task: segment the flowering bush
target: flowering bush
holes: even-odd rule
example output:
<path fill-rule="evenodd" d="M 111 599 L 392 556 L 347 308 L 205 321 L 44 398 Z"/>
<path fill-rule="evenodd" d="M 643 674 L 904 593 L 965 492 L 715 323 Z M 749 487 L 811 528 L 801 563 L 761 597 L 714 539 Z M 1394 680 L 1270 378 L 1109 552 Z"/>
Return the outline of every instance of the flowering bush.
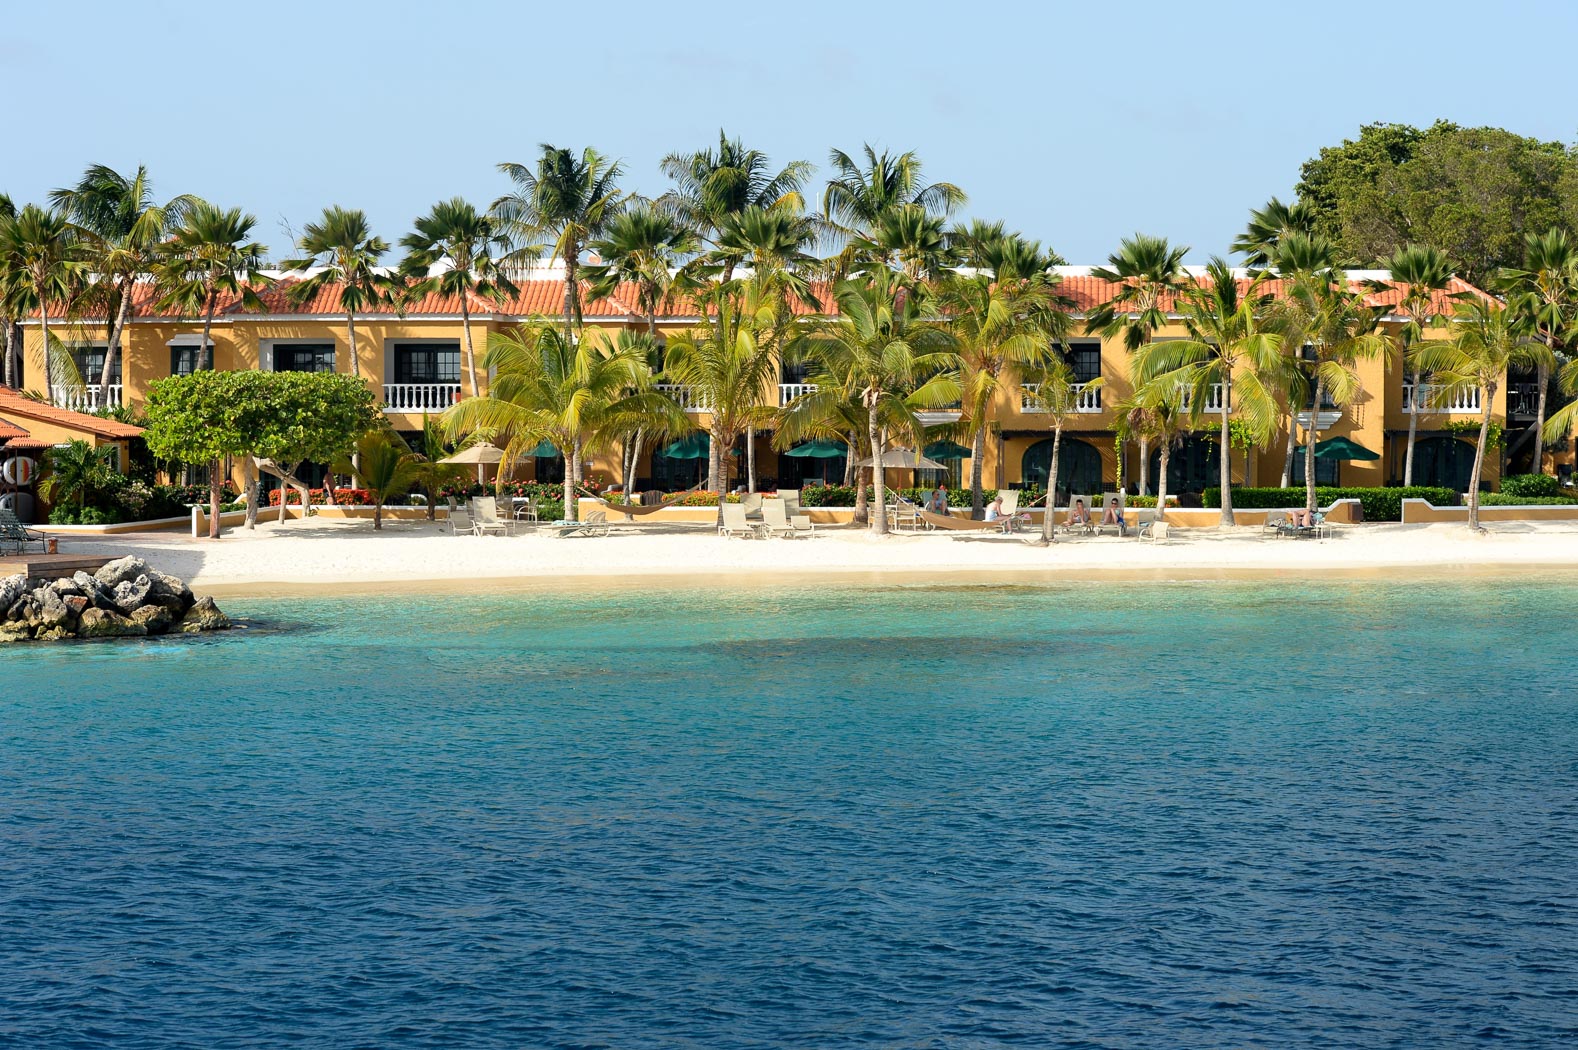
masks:
<path fill-rule="evenodd" d="M 335 488 L 334 493 L 335 502 L 342 505 L 357 506 L 373 506 L 373 500 L 367 490 L 361 489 Z M 287 506 L 298 506 L 302 503 L 299 491 L 291 489 L 276 489 L 270 493 L 270 506 L 279 507 L 283 494 Z M 312 505 L 327 505 L 324 488 L 314 488 L 309 490 Z"/>

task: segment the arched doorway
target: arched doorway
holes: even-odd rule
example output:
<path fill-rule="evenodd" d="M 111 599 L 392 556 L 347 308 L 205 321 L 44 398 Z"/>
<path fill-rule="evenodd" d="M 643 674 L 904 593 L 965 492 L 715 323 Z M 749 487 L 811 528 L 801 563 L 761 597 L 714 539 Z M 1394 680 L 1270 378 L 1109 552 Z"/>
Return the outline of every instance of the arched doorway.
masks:
<path fill-rule="evenodd" d="M 1418 485 L 1447 487 L 1459 492 L 1467 491 L 1470 479 L 1476 447 L 1470 442 L 1449 436 L 1436 436 L 1416 440 L 1413 481 Z"/>
<path fill-rule="evenodd" d="M 1100 454 L 1095 447 L 1082 440 L 1064 437 L 1059 446 L 1058 495 L 1059 500 L 1071 493 L 1095 494 L 1103 490 L 1103 466 Z M 1022 485 L 1045 487 L 1049 476 L 1053 439 L 1042 439 L 1029 446 L 1022 455 L 1021 466 Z"/>
<path fill-rule="evenodd" d="M 1169 494 L 1198 493 L 1207 487 L 1220 485 L 1220 456 L 1219 439 L 1213 435 L 1190 434 L 1170 451 L 1167 482 Z M 1160 475 L 1160 451 L 1152 450 L 1149 475 L 1153 480 Z"/>

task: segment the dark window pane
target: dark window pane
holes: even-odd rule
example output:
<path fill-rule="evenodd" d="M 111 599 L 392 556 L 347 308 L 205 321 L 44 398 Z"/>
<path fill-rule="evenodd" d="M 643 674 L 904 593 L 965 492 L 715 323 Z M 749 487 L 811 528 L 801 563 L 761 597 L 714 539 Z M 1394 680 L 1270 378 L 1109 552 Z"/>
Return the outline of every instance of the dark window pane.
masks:
<path fill-rule="evenodd" d="M 333 344 L 277 344 L 274 348 L 274 370 L 283 372 L 288 371 L 311 372 L 333 372 L 335 352 Z"/>
<path fill-rule="evenodd" d="M 395 351 L 395 382 L 401 384 L 459 384 L 461 377 L 459 344 L 420 346 L 396 346 Z"/>
<path fill-rule="evenodd" d="M 198 370 L 202 356 L 202 348 L 197 346 L 179 345 L 171 347 L 171 376 L 178 376 L 190 375 Z"/>

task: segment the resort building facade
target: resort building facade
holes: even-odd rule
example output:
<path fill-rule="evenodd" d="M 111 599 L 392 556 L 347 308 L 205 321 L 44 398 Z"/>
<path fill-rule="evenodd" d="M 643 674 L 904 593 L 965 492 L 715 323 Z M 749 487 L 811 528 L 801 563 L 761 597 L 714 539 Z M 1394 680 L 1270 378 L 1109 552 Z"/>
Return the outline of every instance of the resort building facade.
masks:
<path fill-rule="evenodd" d="M 453 296 L 430 295 L 397 313 L 392 307 L 356 315 L 356 359 L 333 285 L 302 305 L 288 302 L 291 277 L 259 290 L 264 308 L 249 308 L 233 297 L 218 304 L 208 342 L 216 369 L 332 371 L 359 374 L 371 385 L 395 431 L 419 433 L 424 420 L 489 383 L 483 364 L 488 338 L 534 318 L 556 319 L 563 307 L 562 270 L 543 265 L 518 282 L 519 293 L 501 304 L 475 296 L 468 303 L 477 369 L 468 368 L 461 303 Z M 1397 354 L 1359 362 L 1362 391 L 1354 404 L 1305 406 L 1299 420 L 1313 420 L 1321 440 L 1341 436 L 1379 455 L 1374 461 L 1318 460 L 1320 483 L 1373 486 L 1400 482 L 1411 416 L 1417 425 L 1414 482 L 1463 489 L 1467 483 L 1481 407 L 1473 394 L 1442 404 L 1413 385 Z M 88 382 L 82 390 L 54 390 L 56 404 L 78 410 L 140 403 L 154 381 L 201 367 L 204 347 L 202 319 L 161 317 L 141 288 L 108 383 L 100 383 L 108 336 L 104 324 L 74 320 L 51 324 Z M 1058 488 L 1081 493 L 1109 490 L 1119 475 L 1116 404 L 1132 391 L 1129 354 L 1120 340 L 1074 333 L 1063 350 L 1079 382 L 1104 381 L 1081 392 L 1077 412 L 1065 420 Z M 1045 484 L 1051 452 L 1050 419 L 1025 391 L 1003 390 L 991 415 L 982 473 L 988 488 Z M 843 480 L 844 462 L 779 456 L 767 432 L 756 436 L 757 473 L 763 487 L 799 487 L 815 479 Z M 1490 414 L 1508 435 L 1500 454 L 1488 457 L 1486 478 L 1494 483 L 1509 450 L 1532 424 L 1536 392 L 1532 378 L 1513 377 L 1498 390 Z M 1216 436 L 1200 431 L 1171 452 L 1168 490 L 1195 494 L 1219 481 Z M 695 484 L 704 474 L 707 458 L 695 456 L 696 438 L 685 451 L 668 444 L 643 456 L 637 488 L 681 489 Z M 1231 467 L 1234 482 L 1274 486 L 1281 482 L 1288 444 L 1286 422 L 1264 449 L 1235 450 Z M 648 323 L 631 290 L 585 301 L 585 325 L 605 329 L 644 329 Z M 1116 286 L 1079 267 L 1061 267 L 1061 291 L 1075 302 L 1075 333 L 1083 332 L 1083 318 L 1112 296 Z M 23 388 L 42 392 L 45 363 L 37 318 L 25 323 Z M 767 405 L 784 405 L 804 391 L 806 374 L 789 364 L 763 399 Z M 560 481 L 562 460 L 530 457 L 515 465 L 515 477 L 525 480 Z M 588 475 L 607 482 L 619 480 L 619 450 L 594 451 Z M 658 315 L 659 334 L 671 333 L 698 321 L 681 306 Z M 704 430 L 706 410 L 682 387 L 669 390 Z M 1122 475 L 1131 488 L 1140 475 L 1137 444 L 1126 446 Z M 1181 320 L 1172 313 L 1155 339 L 1186 338 Z M 1559 444 L 1544 469 L 1569 473 L 1571 457 Z M 1372 306 L 1391 306 L 1402 297 L 1396 290 L 1369 294 Z M 1387 277 L 1384 271 L 1349 272 L 1354 287 Z M 923 417 L 928 424 L 957 421 L 959 411 L 939 410 Z M 1455 280 L 1451 293 L 1485 295 L 1464 282 Z M 1294 456 L 1292 481 L 1302 484 L 1303 456 Z M 1398 331 L 1406 318 L 1388 313 L 1384 325 Z M 968 478 L 971 466 L 967 459 L 954 466 L 955 476 Z M 1154 490 L 1158 452 L 1152 448 L 1149 475 Z M 1448 330 L 1439 327 L 1426 335 L 1444 339 Z"/>

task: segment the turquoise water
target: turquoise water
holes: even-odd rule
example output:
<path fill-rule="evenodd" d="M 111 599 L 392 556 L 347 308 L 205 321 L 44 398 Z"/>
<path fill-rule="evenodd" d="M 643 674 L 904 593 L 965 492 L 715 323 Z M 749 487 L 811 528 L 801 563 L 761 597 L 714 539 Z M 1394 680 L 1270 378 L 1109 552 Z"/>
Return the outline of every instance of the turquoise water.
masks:
<path fill-rule="evenodd" d="M 777 588 L 718 593 L 227 601 L 255 630 L 191 640 L 4 651 L 0 671 L 0 1045 L 24 1047 L 1310 1047 L 1571 1046 L 1578 1042 L 1578 702 L 1572 667 L 1578 584 L 1548 582 L 1102 585 L 1057 587 Z"/>

